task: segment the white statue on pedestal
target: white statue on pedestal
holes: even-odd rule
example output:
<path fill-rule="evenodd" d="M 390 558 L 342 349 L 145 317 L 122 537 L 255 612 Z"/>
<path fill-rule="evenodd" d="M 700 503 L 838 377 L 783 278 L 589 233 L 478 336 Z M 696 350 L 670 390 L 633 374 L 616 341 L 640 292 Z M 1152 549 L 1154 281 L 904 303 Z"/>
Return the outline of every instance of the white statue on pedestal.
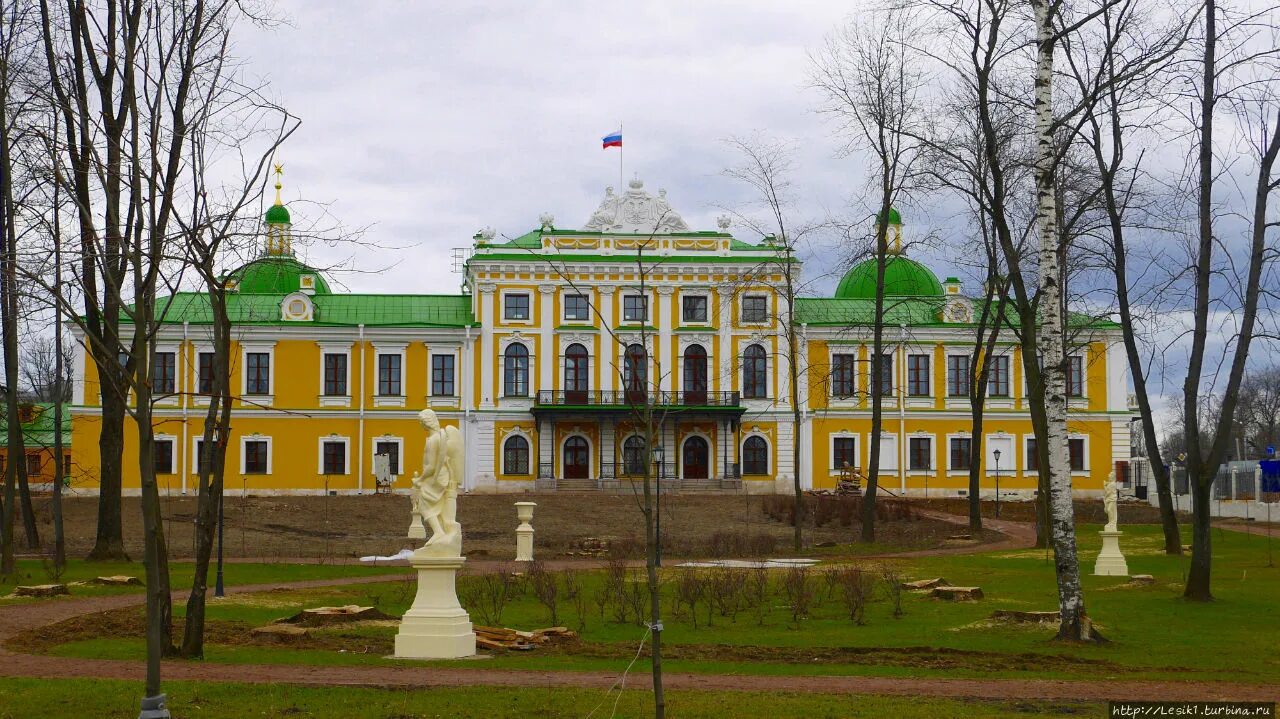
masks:
<path fill-rule="evenodd" d="M 1115 472 L 1112 470 L 1104 486 L 1103 502 L 1107 520 L 1105 531 L 1112 532 L 1117 531 L 1118 519 L 1118 510 L 1117 506 L 1118 494 L 1115 478 L 1116 478 Z"/>
<path fill-rule="evenodd" d="M 461 526 L 456 520 L 456 501 L 457 489 L 461 482 L 464 461 L 462 434 L 456 427 L 451 426 L 442 428 L 433 410 L 425 408 L 419 415 L 419 420 L 427 434 L 423 452 L 422 470 L 413 476 L 413 511 L 431 531 L 431 537 L 418 552 L 431 556 L 461 556 Z"/>
<path fill-rule="evenodd" d="M 464 456 L 463 438 L 458 428 L 451 426 L 442 428 L 434 412 L 427 408 L 418 415 L 426 434 L 421 471 L 413 476 L 413 511 L 432 532 L 430 539 L 410 556 L 409 561 L 418 574 L 418 587 L 413 603 L 402 619 L 395 641 L 395 656 L 401 658 L 424 659 L 458 658 L 475 655 L 476 639 L 468 614 L 458 601 L 455 584 L 457 571 L 466 563 L 461 553 L 461 526 L 456 520 L 456 497 L 463 478 Z"/>

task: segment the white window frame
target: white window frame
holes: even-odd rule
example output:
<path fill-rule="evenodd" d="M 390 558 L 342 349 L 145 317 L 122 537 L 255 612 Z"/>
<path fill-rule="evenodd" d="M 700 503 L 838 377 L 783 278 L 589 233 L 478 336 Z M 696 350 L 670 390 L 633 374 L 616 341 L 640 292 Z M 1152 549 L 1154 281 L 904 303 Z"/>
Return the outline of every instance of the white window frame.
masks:
<path fill-rule="evenodd" d="M 1087 352 L 1083 351 L 1082 352 L 1072 353 L 1067 355 L 1068 358 L 1079 358 L 1081 365 L 1081 394 L 1077 396 L 1073 396 L 1067 395 L 1068 409 L 1079 408 L 1087 408 L 1090 400 L 1088 384 L 1089 360 Z M 1064 388 L 1067 375 L 1064 375 Z"/>
<path fill-rule="evenodd" d="M 711 325 L 712 311 L 712 304 L 710 293 L 706 291 L 686 291 L 682 290 L 679 294 L 679 317 L 678 326 L 693 326 L 702 327 Z M 686 320 L 684 314 L 684 302 L 685 298 L 692 298 L 697 297 L 704 299 L 705 305 L 705 319 L 701 321 Z"/>
<path fill-rule="evenodd" d="M 879 474 L 897 474 L 899 470 L 899 461 L 900 447 L 898 443 L 898 434 L 889 432 L 881 432 L 880 461 Z M 868 448 L 867 465 L 870 466 L 871 436 L 868 432 L 867 450 Z M 892 452 L 886 452 L 885 441 L 892 443 Z M 887 458 L 893 463 L 888 466 L 884 463 Z"/>
<path fill-rule="evenodd" d="M 240 437 L 239 472 L 243 476 L 247 476 L 246 465 L 246 444 L 249 442 L 265 442 L 267 447 L 267 465 L 265 473 L 254 473 L 254 476 L 269 476 L 273 474 L 273 462 L 274 458 L 273 443 L 272 437 L 264 435 L 249 435 Z"/>
<path fill-rule="evenodd" d="M 1007 473 L 1011 477 L 1016 476 L 1018 464 L 1017 441 L 1017 435 L 1000 432 L 989 433 L 984 436 L 983 455 L 984 466 L 982 475 L 994 477 L 995 473 L 995 463 L 993 451 L 1000 448 L 1003 459 L 1013 454 L 1013 462 L 1003 461 L 1000 466 L 1002 477 Z M 993 440 L 1005 443 L 998 446 L 993 446 Z"/>
<path fill-rule="evenodd" d="M 861 451 L 863 448 L 860 435 L 856 433 L 847 431 L 841 431 L 828 434 L 828 457 L 829 471 L 834 475 L 838 475 L 842 467 L 836 465 L 835 460 L 835 443 L 837 439 L 852 439 L 854 442 L 854 453 L 855 463 L 852 467 L 852 469 L 860 470 L 864 468 L 863 457 Z"/>
<path fill-rule="evenodd" d="M 572 290 L 562 293 L 561 298 L 561 321 L 565 323 L 590 323 L 592 320 L 591 303 L 591 296 L 589 291 L 584 292 L 582 291 Z M 587 313 L 585 317 L 579 318 L 572 318 L 568 316 L 568 299 L 571 297 L 581 297 L 585 299 L 587 303 Z"/>
<path fill-rule="evenodd" d="M 906 473 L 909 476 L 923 476 L 936 474 L 939 469 L 939 464 L 937 460 L 937 452 L 938 448 L 935 434 L 931 433 L 918 432 L 914 432 L 906 436 L 907 443 L 905 447 L 904 457 L 907 464 Z M 910 441 L 914 439 L 927 439 L 930 445 L 931 467 L 924 470 L 914 469 L 910 468 L 911 456 Z"/>
<path fill-rule="evenodd" d="M 174 384 L 172 392 L 157 393 L 153 396 L 156 406 L 177 406 L 184 391 L 182 367 L 183 355 L 180 344 L 158 342 L 155 347 L 150 367 L 153 373 L 155 368 L 154 355 L 164 353 L 172 354 L 174 358 Z"/>
<path fill-rule="evenodd" d="M 369 476 L 377 476 L 373 466 L 372 458 L 377 455 L 377 447 L 378 443 L 383 442 L 395 443 L 399 445 L 398 453 L 399 463 L 398 472 L 391 473 L 390 477 L 397 478 L 404 473 L 406 459 L 404 449 L 404 441 L 403 437 L 391 435 L 380 436 L 372 437 L 370 443 L 370 451 Z"/>
<path fill-rule="evenodd" d="M 941 389 L 942 395 L 947 409 L 952 409 L 959 408 L 968 409 L 970 400 L 967 395 L 954 396 L 950 394 L 950 380 L 951 376 L 950 361 L 950 357 L 963 357 L 972 364 L 972 355 L 968 352 L 947 351 L 943 360 L 947 363 L 944 369 L 944 385 Z M 970 366 L 970 373 L 972 373 L 972 366 Z M 970 377 L 970 383 L 973 377 Z"/>
<path fill-rule="evenodd" d="M 500 472 L 504 476 L 516 477 L 537 476 L 537 446 L 531 436 L 521 428 L 516 427 L 507 432 L 499 441 L 497 462 Z M 506 465 L 505 444 L 514 437 L 519 437 L 524 439 L 527 445 L 529 455 L 528 460 L 528 471 L 524 473 L 508 473 Z"/>
<path fill-rule="evenodd" d="M 322 407 L 350 407 L 351 403 L 352 377 L 351 379 L 352 365 L 351 355 L 353 344 L 349 342 L 333 343 L 317 342 L 320 350 L 318 404 Z M 345 355 L 346 359 L 345 395 L 325 395 L 325 356 L 331 354 L 340 354 Z"/>
<path fill-rule="evenodd" d="M 1008 409 L 1013 407 L 1016 397 L 1016 391 L 1018 379 L 1015 373 L 1015 363 L 1011 352 L 998 350 L 985 359 L 989 362 L 996 357 L 1004 357 L 1008 364 L 1008 395 L 996 395 L 992 393 L 993 388 L 992 375 L 988 374 L 986 393 L 985 407 Z M 1027 395 L 1024 390 L 1023 397 Z"/>
<path fill-rule="evenodd" d="M 902 394 L 905 399 L 907 407 L 935 407 L 938 389 L 935 374 L 936 369 L 933 349 L 925 347 L 905 347 L 902 359 L 903 364 L 902 371 L 903 383 Z M 911 355 L 918 355 L 927 357 L 928 370 L 927 374 L 929 393 L 924 395 L 913 395 L 909 394 L 910 386 L 910 369 L 909 364 Z"/>
<path fill-rule="evenodd" d="M 1021 435 L 1021 445 L 1019 449 L 1023 456 L 1020 466 L 1023 472 L 1039 474 L 1037 469 L 1032 469 L 1030 461 L 1032 453 L 1028 451 L 1027 444 L 1027 440 L 1037 440 L 1036 434 L 1032 433 Z"/>
<path fill-rule="evenodd" d="M 738 314 L 738 322 L 739 326 L 754 327 L 769 325 L 770 319 L 774 314 L 773 299 L 770 292 L 763 290 L 758 291 L 744 291 L 740 296 L 737 304 Z M 745 320 L 745 302 L 747 298 L 763 298 L 765 302 L 764 320 Z"/>
<path fill-rule="evenodd" d="M 1090 435 L 1078 433 L 1068 433 L 1068 440 L 1074 439 L 1078 439 L 1082 440 L 1083 464 L 1083 468 L 1079 470 L 1071 470 L 1072 476 L 1090 476 L 1092 469 L 1090 455 Z M 1068 467 L 1069 465 L 1069 448 L 1068 446 Z"/>
<path fill-rule="evenodd" d="M 748 339 L 740 345 L 740 351 L 736 358 L 738 363 L 736 381 L 742 402 L 773 402 L 775 391 L 774 360 L 770 347 L 764 338 L 758 340 Z M 745 370 L 746 351 L 754 346 L 758 346 L 764 351 L 765 369 L 765 389 L 764 396 L 746 397 L 745 392 L 746 381 Z"/>
<path fill-rule="evenodd" d="M 953 466 L 952 458 L 951 443 L 953 439 L 968 439 L 971 443 L 975 440 L 971 433 L 967 432 L 958 432 L 946 434 L 946 472 L 950 475 L 969 475 L 970 469 L 958 469 Z"/>
<path fill-rule="evenodd" d="M 179 445 L 176 437 L 168 434 L 155 434 L 154 439 L 155 443 L 167 442 L 171 445 L 170 464 L 169 472 L 157 472 L 157 474 L 174 475 L 180 474 L 180 464 L 178 452 Z"/>
<path fill-rule="evenodd" d="M 458 350 L 452 348 L 445 351 L 432 351 L 428 349 L 427 395 L 432 401 L 457 400 L 460 396 L 461 385 L 460 378 L 460 368 L 461 364 Z M 451 381 L 454 392 L 448 395 L 438 395 L 434 393 L 434 361 L 437 356 L 446 356 L 453 359 L 452 376 Z"/>
<path fill-rule="evenodd" d="M 346 476 L 350 474 L 351 458 L 350 446 L 351 446 L 350 438 L 346 436 L 329 435 L 318 438 L 317 450 L 318 454 L 317 475 L 340 476 Z M 344 465 L 342 475 L 336 475 L 325 472 L 324 455 L 324 451 L 326 443 L 339 443 L 344 445 Z"/>
<path fill-rule="evenodd" d="M 629 325 L 646 326 L 650 324 L 653 316 L 653 303 L 650 293 L 633 290 L 624 290 L 621 296 L 620 305 L 621 325 Z M 626 305 L 628 298 L 641 298 L 644 302 L 644 316 L 641 320 L 628 319 Z"/>
<path fill-rule="evenodd" d="M 198 475 L 200 470 L 199 465 L 200 452 L 199 447 L 203 440 L 203 433 L 199 433 L 191 438 L 191 447 L 190 458 L 191 474 Z"/>
<path fill-rule="evenodd" d="M 374 374 L 373 382 L 374 386 L 373 401 L 373 407 L 406 407 L 406 386 L 408 374 L 407 370 L 406 353 L 407 343 L 397 343 L 373 342 L 374 360 L 373 364 Z M 400 395 L 379 395 L 381 374 L 380 359 L 382 355 L 398 355 L 400 359 L 399 373 Z"/>
<path fill-rule="evenodd" d="M 252 398 L 253 404 L 259 404 L 269 406 L 273 404 L 276 385 L 276 363 L 274 353 L 276 342 L 241 342 L 241 390 L 242 396 Z M 247 389 L 248 369 L 247 355 L 252 353 L 264 353 L 268 355 L 269 370 L 268 375 L 268 386 L 269 392 L 265 394 L 250 394 Z"/>
<path fill-rule="evenodd" d="M 533 325 L 536 312 L 534 300 L 535 291 L 530 289 L 502 289 L 499 294 L 498 311 L 500 324 L 511 325 Z M 517 295 L 524 295 L 528 301 L 528 317 L 523 319 L 507 317 L 506 304 L 506 297 Z"/>
<path fill-rule="evenodd" d="M 851 351 L 830 351 L 829 367 L 832 380 L 829 384 L 829 402 L 834 406 L 853 406 L 861 404 L 862 398 L 860 394 L 860 379 L 861 361 L 859 357 L 858 347 L 853 347 Z M 853 394 L 848 396 L 836 395 L 834 391 L 834 377 L 837 365 L 835 359 L 839 356 L 853 357 L 853 365 L 852 372 Z"/>
<path fill-rule="evenodd" d="M 750 474 L 754 477 L 763 476 L 776 477 L 776 457 L 773 443 L 768 435 L 759 431 L 750 431 L 743 435 L 739 450 L 739 475 L 744 477 L 748 475 L 745 468 L 745 446 L 747 441 L 752 438 L 758 437 L 764 441 L 766 446 L 766 473 L 762 474 Z M 681 440 L 680 452 L 683 452 L 683 441 L 689 437 L 699 433 L 692 433 Z M 708 459 L 714 460 L 714 456 Z M 683 472 L 683 465 L 680 470 Z"/>

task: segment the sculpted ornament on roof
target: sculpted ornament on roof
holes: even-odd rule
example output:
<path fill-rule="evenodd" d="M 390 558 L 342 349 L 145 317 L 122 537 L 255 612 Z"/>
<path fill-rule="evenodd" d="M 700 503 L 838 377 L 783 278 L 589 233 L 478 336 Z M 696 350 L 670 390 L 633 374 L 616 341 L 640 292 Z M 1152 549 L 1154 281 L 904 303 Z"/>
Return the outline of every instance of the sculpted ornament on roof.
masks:
<path fill-rule="evenodd" d="M 605 197 L 583 229 L 588 231 L 614 233 L 663 234 L 689 231 L 689 227 L 680 215 L 667 203 L 665 190 L 660 190 L 656 197 L 643 189 L 643 182 L 637 176 L 629 182 L 629 187 L 621 196 L 615 195 L 613 187 L 607 187 Z"/>

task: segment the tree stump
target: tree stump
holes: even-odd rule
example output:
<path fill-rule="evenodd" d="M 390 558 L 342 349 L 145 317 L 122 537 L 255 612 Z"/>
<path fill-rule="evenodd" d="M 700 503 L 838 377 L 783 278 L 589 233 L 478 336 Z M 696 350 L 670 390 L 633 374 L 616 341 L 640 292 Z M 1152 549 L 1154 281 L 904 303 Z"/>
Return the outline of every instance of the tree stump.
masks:
<path fill-rule="evenodd" d="M 929 596 L 933 598 L 951 601 L 975 601 L 984 598 L 982 590 L 978 587 L 967 587 L 939 586 L 932 589 Z"/>
<path fill-rule="evenodd" d="M 14 596 L 27 597 L 49 597 L 69 594 L 66 584 L 59 584 L 53 584 L 16 586 L 13 592 Z"/>
<path fill-rule="evenodd" d="M 943 578 L 934 578 L 932 579 L 926 579 L 904 582 L 900 585 L 903 590 L 928 590 L 937 587 L 946 586 L 950 583 Z"/>

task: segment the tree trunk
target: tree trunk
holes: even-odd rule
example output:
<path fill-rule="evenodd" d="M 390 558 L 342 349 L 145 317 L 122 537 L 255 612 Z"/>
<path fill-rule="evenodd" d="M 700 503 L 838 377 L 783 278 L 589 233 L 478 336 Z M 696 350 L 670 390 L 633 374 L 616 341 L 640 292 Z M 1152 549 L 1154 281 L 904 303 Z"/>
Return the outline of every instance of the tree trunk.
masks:
<path fill-rule="evenodd" d="M 103 379 L 101 383 L 102 414 L 100 419 L 99 454 L 99 494 L 95 543 L 87 558 L 91 561 L 130 561 L 123 542 L 122 501 L 122 474 L 124 403 L 120 391 L 112 386 L 112 382 Z M 98 368 L 101 377 L 102 364 L 98 363 Z"/>
<path fill-rule="evenodd" d="M 1195 476 L 1190 484 L 1193 501 L 1192 536 L 1192 552 L 1190 566 L 1184 593 L 1185 598 L 1196 601 L 1211 601 L 1213 598 L 1210 585 L 1211 569 L 1211 523 L 1212 482 L 1201 481 L 1201 477 Z"/>
<path fill-rule="evenodd" d="M 868 390 L 872 405 L 867 482 L 861 509 L 861 541 L 868 543 L 875 542 L 875 508 L 880 467 L 880 454 L 883 419 L 881 381 L 883 358 L 883 343 L 885 291 L 884 282 L 887 260 L 887 236 L 889 212 L 891 208 L 891 188 L 887 186 L 888 170 L 883 175 L 886 181 L 883 187 L 880 213 L 876 221 L 875 255 L 876 259 L 877 284 L 874 307 L 872 352 Z M 898 441 L 902 443 L 906 439 L 899 436 Z"/>

